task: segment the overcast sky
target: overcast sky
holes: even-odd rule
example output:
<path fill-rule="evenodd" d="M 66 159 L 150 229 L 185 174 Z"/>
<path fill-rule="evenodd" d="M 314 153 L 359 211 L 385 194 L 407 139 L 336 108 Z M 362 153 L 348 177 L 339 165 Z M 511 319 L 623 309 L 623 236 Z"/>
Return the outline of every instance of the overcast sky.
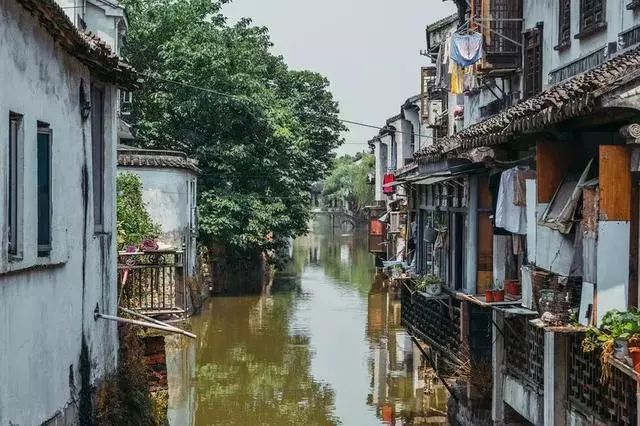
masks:
<path fill-rule="evenodd" d="M 256 25 L 268 26 L 274 45 L 274 52 L 283 55 L 291 68 L 314 70 L 324 75 L 331 81 L 331 90 L 340 105 L 342 118 L 381 126 L 390 117 L 399 113 L 401 104 L 409 97 L 420 93 L 419 68 L 428 63 L 428 59 L 420 55 L 419 51 L 426 48 L 425 29 L 426 25 L 454 12 L 454 2 L 437 0 L 234 0 L 223 9 L 231 24 L 241 17 L 250 17 Z M 340 153 L 354 153 L 367 148 L 366 142 L 376 134 L 376 130 L 350 125 L 345 137 L 347 144 L 340 149 Z"/>

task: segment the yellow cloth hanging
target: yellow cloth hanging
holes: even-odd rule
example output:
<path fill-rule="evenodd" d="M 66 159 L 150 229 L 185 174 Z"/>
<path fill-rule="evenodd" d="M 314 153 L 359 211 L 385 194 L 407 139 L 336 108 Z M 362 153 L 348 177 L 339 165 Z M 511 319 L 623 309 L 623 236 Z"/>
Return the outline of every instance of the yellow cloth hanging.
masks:
<path fill-rule="evenodd" d="M 458 65 L 459 64 L 455 64 L 452 68 L 451 79 L 451 93 L 456 95 L 464 93 L 464 68 Z"/>

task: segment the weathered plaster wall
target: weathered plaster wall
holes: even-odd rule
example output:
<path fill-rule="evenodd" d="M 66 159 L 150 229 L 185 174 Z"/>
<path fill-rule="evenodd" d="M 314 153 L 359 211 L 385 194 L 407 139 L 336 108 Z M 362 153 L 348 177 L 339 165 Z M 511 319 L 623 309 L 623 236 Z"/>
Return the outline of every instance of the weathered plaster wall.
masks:
<path fill-rule="evenodd" d="M 103 312 L 115 314 L 117 292 L 115 286 L 115 244 L 111 234 L 94 235 L 91 189 L 91 159 L 90 120 L 81 122 L 79 107 L 79 88 L 83 78 L 88 92 L 90 76 L 86 68 L 62 51 L 34 18 L 13 0 L 0 0 L 0 101 L 0 135 L 8 135 L 9 111 L 24 114 L 24 185 L 23 202 L 24 222 L 21 235 L 23 242 L 23 261 L 9 263 L 5 250 L 0 251 L 0 387 L 0 424 L 40 424 L 79 399 L 82 383 L 93 384 L 116 366 L 117 356 L 117 330 L 114 323 L 93 320 L 93 311 L 97 304 Z M 52 254 L 50 258 L 38 258 L 36 254 L 36 133 L 38 120 L 49 123 L 53 131 L 52 154 Z M 115 89 L 108 87 L 105 124 L 107 143 L 105 181 L 105 229 L 112 229 L 115 221 L 114 197 L 115 161 L 116 118 L 109 99 L 115 96 Z M 0 209 L 0 247 L 7 247 L 6 209 Z M 86 344 L 87 362 L 90 372 L 83 382 L 79 364 L 84 336 Z M 7 149 L 0 150 L 0 181 L 7 182 Z M 0 205 L 7 206 L 7 191 L 0 191 Z"/>
<path fill-rule="evenodd" d="M 535 27 L 536 23 L 540 21 L 544 22 L 543 53 L 543 85 L 547 88 L 549 72 L 562 67 L 579 58 L 606 46 L 608 42 L 617 42 L 619 33 L 640 23 L 640 15 L 625 9 L 628 0 L 606 0 L 606 15 L 607 29 L 582 39 L 573 38 L 580 32 L 579 16 L 580 6 L 580 0 L 571 0 L 571 43 L 570 47 L 561 51 L 557 51 L 553 49 L 558 43 L 558 27 L 559 23 L 558 0 L 524 0 L 524 18 L 523 29 L 529 29 Z"/>
<path fill-rule="evenodd" d="M 117 172 L 122 173 L 126 172 L 136 174 L 141 178 L 143 185 L 143 200 L 152 219 L 161 225 L 161 235 L 158 241 L 177 249 L 182 249 L 182 243 L 186 244 L 188 264 L 188 271 L 193 272 L 195 267 L 195 241 L 191 242 L 192 237 L 191 230 L 191 213 L 196 204 L 190 193 L 191 182 L 196 182 L 196 175 L 192 171 L 184 169 L 156 168 L 141 168 L 119 167 Z"/>
<path fill-rule="evenodd" d="M 506 403 L 523 417 L 535 425 L 543 425 L 543 400 L 539 395 L 510 375 L 504 375 L 503 391 L 504 401 Z"/>

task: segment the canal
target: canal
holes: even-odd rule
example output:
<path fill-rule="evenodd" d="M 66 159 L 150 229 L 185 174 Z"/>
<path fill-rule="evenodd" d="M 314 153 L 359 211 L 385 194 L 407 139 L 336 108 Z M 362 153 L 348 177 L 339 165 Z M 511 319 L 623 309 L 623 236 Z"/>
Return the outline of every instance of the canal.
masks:
<path fill-rule="evenodd" d="M 289 270 L 279 275 L 265 294 L 239 297 L 217 297 L 207 301 L 202 313 L 190 320 L 193 331 L 198 337 L 194 342 L 179 338 L 167 339 L 167 364 L 169 380 L 169 417 L 171 425 L 310 425 L 445 424 L 447 397 L 445 390 L 438 385 L 400 324 L 400 301 L 390 293 L 376 272 L 373 259 L 367 250 L 366 233 L 344 234 L 317 231 L 294 242 Z"/>

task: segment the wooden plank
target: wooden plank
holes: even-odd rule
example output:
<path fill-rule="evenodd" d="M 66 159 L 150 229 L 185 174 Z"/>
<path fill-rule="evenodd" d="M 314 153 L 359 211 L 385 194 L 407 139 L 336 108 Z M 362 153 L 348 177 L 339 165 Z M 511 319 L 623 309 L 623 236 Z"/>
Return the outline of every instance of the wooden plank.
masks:
<path fill-rule="evenodd" d="M 630 170 L 631 152 L 629 146 L 615 145 L 601 145 L 599 148 L 599 173 L 600 195 L 600 219 L 606 221 L 631 221 L 631 207 L 632 179 Z"/>
<path fill-rule="evenodd" d="M 538 203 L 550 203 L 556 191 L 569 169 L 570 163 L 570 146 L 566 143 L 544 141 L 546 142 L 538 142 L 536 146 L 537 191 Z"/>

